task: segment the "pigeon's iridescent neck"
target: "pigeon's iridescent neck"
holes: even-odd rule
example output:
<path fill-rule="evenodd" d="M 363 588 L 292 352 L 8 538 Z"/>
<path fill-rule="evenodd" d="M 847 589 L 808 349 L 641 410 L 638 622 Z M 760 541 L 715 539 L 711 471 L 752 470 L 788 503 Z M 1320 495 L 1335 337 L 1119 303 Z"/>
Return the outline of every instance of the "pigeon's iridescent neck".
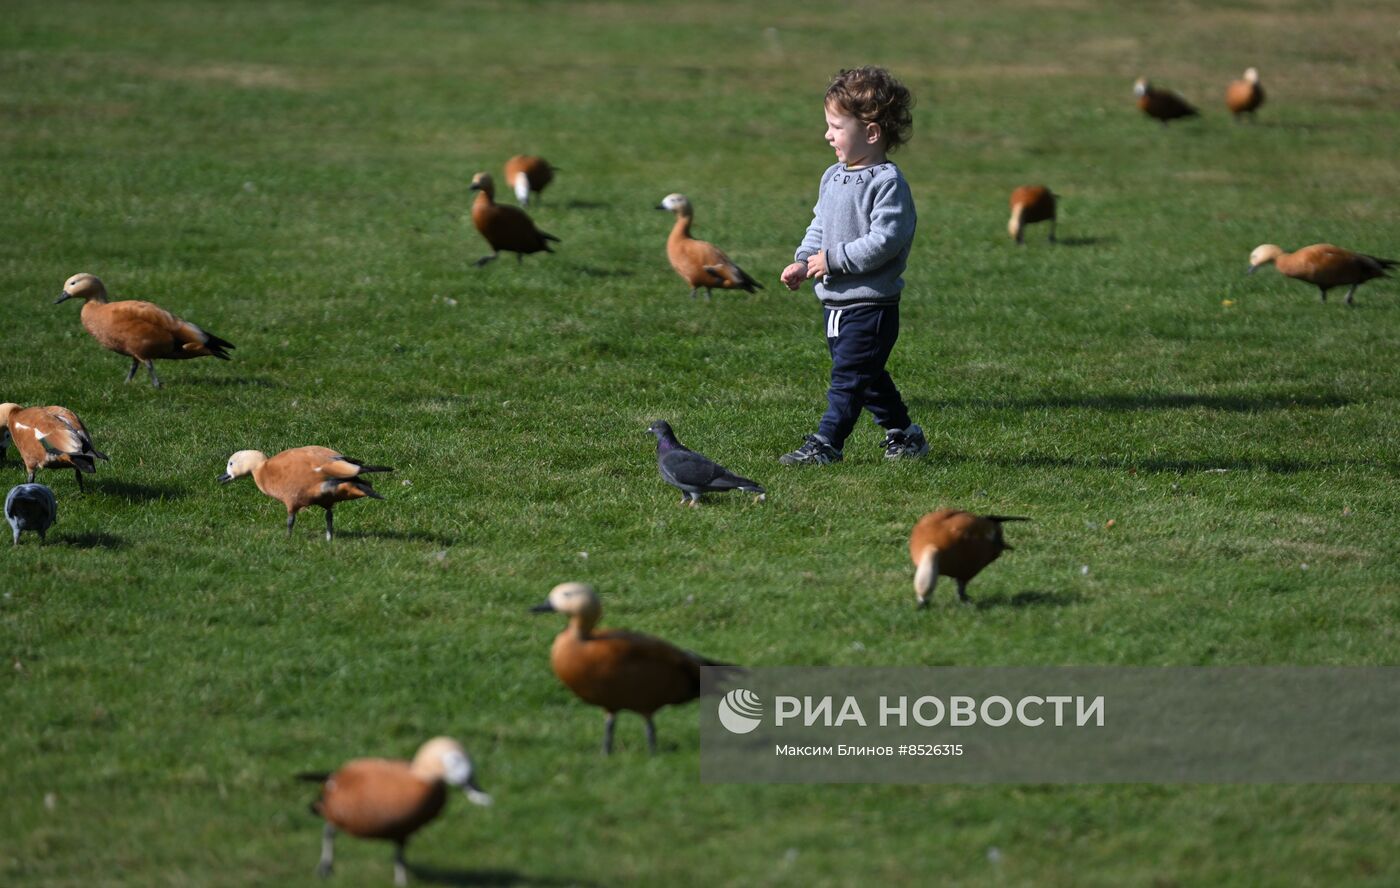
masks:
<path fill-rule="evenodd" d="M 680 444 L 672 434 L 658 435 L 657 446 L 658 453 L 662 453 L 681 448 Z"/>

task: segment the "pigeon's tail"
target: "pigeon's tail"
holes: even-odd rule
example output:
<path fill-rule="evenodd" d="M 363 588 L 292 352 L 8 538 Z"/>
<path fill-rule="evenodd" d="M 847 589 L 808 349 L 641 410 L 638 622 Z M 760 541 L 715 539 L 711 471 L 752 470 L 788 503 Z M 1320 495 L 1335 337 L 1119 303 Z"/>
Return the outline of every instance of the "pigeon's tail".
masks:
<path fill-rule="evenodd" d="M 734 488 L 745 491 L 761 494 L 766 494 L 765 488 L 752 480 L 736 475 L 732 475 L 728 480 L 733 484 Z"/>

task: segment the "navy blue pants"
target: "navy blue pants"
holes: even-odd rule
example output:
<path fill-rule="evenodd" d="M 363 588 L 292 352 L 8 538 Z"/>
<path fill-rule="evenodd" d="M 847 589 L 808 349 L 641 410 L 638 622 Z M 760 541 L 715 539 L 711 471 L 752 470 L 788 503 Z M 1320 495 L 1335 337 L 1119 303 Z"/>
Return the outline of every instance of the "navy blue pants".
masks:
<path fill-rule="evenodd" d="M 832 364 L 827 408 L 817 431 L 839 450 L 855 425 L 863 407 L 870 411 L 876 423 L 885 429 L 906 429 L 911 423 L 906 405 L 885 367 L 899 334 L 899 309 L 897 304 L 889 306 L 871 306 L 840 309 L 824 308 L 827 342 Z"/>

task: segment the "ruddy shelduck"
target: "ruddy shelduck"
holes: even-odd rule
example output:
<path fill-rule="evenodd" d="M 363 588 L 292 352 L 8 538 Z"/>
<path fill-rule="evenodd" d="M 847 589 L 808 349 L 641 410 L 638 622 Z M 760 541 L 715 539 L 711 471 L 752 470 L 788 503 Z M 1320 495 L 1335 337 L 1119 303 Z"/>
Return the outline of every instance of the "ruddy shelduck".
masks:
<path fill-rule="evenodd" d="M 1256 109 L 1264 102 L 1265 94 L 1260 82 L 1258 70 L 1251 66 L 1244 73 L 1242 79 L 1231 82 L 1227 88 L 1225 98 L 1226 106 L 1234 116 L 1237 123 L 1247 113 L 1252 121 Z"/>
<path fill-rule="evenodd" d="M 1344 301 L 1348 305 L 1354 305 L 1354 294 L 1358 286 L 1369 280 L 1388 276 L 1387 270 L 1396 266 L 1400 262 L 1359 253 L 1329 244 L 1314 244 L 1289 253 L 1273 243 L 1257 246 L 1251 253 L 1247 274 L 1251 274 L 1262 266 L 1272 262 L 1283 275 L 1313 284 L 1319 288 L 1320 301 L 1326 302 L 1328 289 L 1340 286 L 1350 286 Z"/>
<path fill-rule="evenodd" d="M 235 348 L 233 344 L 193 324 L 150 302 L 135 300 L 109 302 L 107 292 L 101 280 L 92 274 L 80 273 L 69 278 L 55 304 L 74 298 L 85 300 L 80 316 L 83 327 L 105 348 L 130 357 L 132 362 L 125 381 L 130 382 L 143 362 L 147 367 L 153 387 L 159 388 L 161 384 L 154 367 L 154 359 L 180 360 L 208 356 L 230 361 L 227 350 Z"/>
<path fill-rule="evenodd" d="M 512 188 L 521 207 L 528 206 L 531 193 L 539 195 L 552 180 L 556 169 L 543 157 L 531 155 L 515 155 L 505 163 L 505 180 Z"/>
<path fill-rule="evenodd" d="M 566 582 L 553 587 L 546 601 L 532 608 L 535 613 L 556 612 L 569 616 L 569 625 L 555 638 L 551 651 L 551 665 L 557 677 L 582 700 L 604 709 L 607 715 L 602 749 L 605 755 L 611 754 L 616 714 L 621 711 L 633 711 L 645 718 L 648 749 L 653 755 L 657 749 L 653 714 L 664 706 L 689 702 L 700 696 L 701 666 L 718 670 L 721 677 L 744 671 L 738 667 L 711 660 L 654 637 L 622 630 L 594 630 L 601 615 L 601 603 L 591 586 L 577 582 Z"/>
<path fill-rule="evenodd" d="M 437 737 L 422 745 L 411 762 L 378 758 L 353 759 L 333 773 L 302 773 L 297 778 L 322 784 L 321 794 L 311 805 L 311 811 L 325 820 L 321 855 L 316 872 L 323 878 L 331 874 L 333 867 L 334 839 L 338 830 L 360 838 L 389 840 L 395 844 L 394 879 L 396 886 L 406 886 L 409 873 L 404 858 L 405 847 L 411 835 L 438 816 L 446 804 L 448 786 L 461 788 L 471 803 L 488 807 L 493 799 L 478 786 L 472 761 L 460 743 L 448 737 Z"/>
<path fill-rule="evenodd" d="M 391 467 L 369 465 L 326 447 L 306 446 L 283 451 L 270 458 L 258 450 L 239 450 L 228 459 L 226 472 L 217 479 L 224 484 L 251 473 L 258 489 L 266 495 L 282 502 L 287 508 L 286 532 L 291 536 L 297 513 L 302 509 L 316 504 L 326 511 L 326 540 L 333 539 L 333 507 L 336 502 L 367 497 L 383 499 L 362 474 L 394 471 Z"/>
<path fill-rule="evenodd" d="M 93 447 L 91 436 L 78 416 L 66 407 L 54 406 L 24 408 L 14 403 L 0 404 L 0 422 L 17 449 L 28 474 L 27 481 L 33 483 L 38 469 L 70 468 L 74 470 L 79 490 L 83 490 L 82 473 L 95 473 L 95 459 L 109 460 L 107 456 Z"/>
<path fill-rule="evenodd" d="M 948 576 L 956 580 L 959 600 L 967 603 L 966 587 L 971 580 L 1003 552 L 1013 548 L 1004 541 L 1002 523 L 1009 521 L 1028 521 L 1025 517 L 990 515 L 979 516 L 965 511 L 946 508 L 926 514 L 915 524 L 910 537 L 910 554 L 916 569 L 914 580 L 917 607 L 926 607 L 940 576 Z"/>
<path fill-rule="evenodd" d="M 531 218 L 520 208 L 494 203 L 494 181 L 488 173 L 480 172 L 473 177 L 470 188 L 478 192 L 472 207 L 472 220 L 474 225 L 492 248 L 492 254 L 481 258 L 475 264 L 480 267 L 497 258 L 500 251 L 516 252 L 518 261 L 523 262 L 523 255 L 542 251 L 552 253 L 548 242 L 559 242 L 559 238 L 539 230 Z"/>
<path fill-rule="evenodd" d="M 1139 78 L 1134 85 L 1134 93 L 1137 98 L 1137 106 L 1142 112 L 1166 125 L 1171 120 L 1198 116 L 1199 112 L 1179 95 L 1174 92 L 1154 88 L 1146 78 Z"/>
<path fill-rule="evenodd" d="M 1039 185 L 1027 185 L 1016 188 L 1012 193 L 1010 199 L 1011 216 L 1008 225 L 1008 230 L 1017 245 L 1024 245 L 1023 233 L 1025 226 L 1044 221 L 1050 222 L 1049 243 L 1056 243 L 1056 197 L 1047 186 Z"/>
<path fill-rule="evenodd" d="M 683 194 L 673 193 L 664 197 L 656 209 L 672 211 L 677 217 L 667 240 L 667 256 L 672 267 L 692 287 L 691 298 L 695 297 L 701 288 L 705 289 L 707 299 L 711 297 L 711 288 L 738 289 L 751 293 L 764 288 L 737 265 L 722 251 L 710 243 L 691 237 L 693 209 L 689 199 Z"/>

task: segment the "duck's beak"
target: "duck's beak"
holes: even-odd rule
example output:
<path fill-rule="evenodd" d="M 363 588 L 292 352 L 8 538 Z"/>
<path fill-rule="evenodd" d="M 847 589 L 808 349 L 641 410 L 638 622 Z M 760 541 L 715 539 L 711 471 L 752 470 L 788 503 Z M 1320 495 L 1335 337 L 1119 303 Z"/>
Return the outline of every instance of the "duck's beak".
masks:
<path fill-rule="evenodd" d="M 480 788 L 473 775 L 462 788 L 464 793 L 472 803 L 481 806 L 490 806 L 493 802 L 492 797 Z"/>
<path fill-rule="evenodd" d="M 654 209 L 659 210 L 667 210 L 668 208 L 663 204 L 659 204 L 654 207 Z"/>
<path fill-rule="evenodd" d="M 482 186 L 478 183 L 474 182 L 469 185 L 469 190 L 480 190 Z"/>
<path fill-rule="evenodd" d="M 227 484 L 234 480 L 233 476 L 226 472 L 217 477 L 217 481 L 222 484 Z"/>
<path fill-rule="evenodd" d="M 1247 269 L 1245 273 L 1247 275 L 1252 275 L 1256 271 L 1259 266 L 1255 265 L 1250 265 Z"/>
<path fill-rule="evenodd" d="M 548 601 L 536 605 L 530 609 L 532 613 L 546 613 L 555 611 L 554 606 Z"/>
<path fill-rule="evenodd" d="M 53 304 L 58 304 L 63 302 L 72 297 L 65 289 L 61 294 L 54 302 Z"/>

